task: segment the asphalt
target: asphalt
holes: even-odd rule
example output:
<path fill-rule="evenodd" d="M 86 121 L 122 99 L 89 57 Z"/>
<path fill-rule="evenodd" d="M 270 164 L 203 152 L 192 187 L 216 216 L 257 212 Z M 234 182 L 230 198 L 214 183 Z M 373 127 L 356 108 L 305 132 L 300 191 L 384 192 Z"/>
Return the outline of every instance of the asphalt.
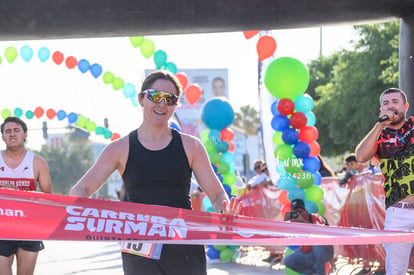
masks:
<path fill-rule="evenodd" d="M 45 249 L 39 253 L 39 255 L 34 275 L 71 275 L 75 274 L 100 275 L 110 275 L 123 274 L 119 243 L 113 242 L 84 242 L 62 241 L 44 241 L 45 245 Z M 263 261 L 269 254 L 268 250 L 261 248 L 249 248 L 247 252 L 239 254 L 235 262 L 223 262 L 219 260 L 207 260 L 208 275 L 241 275 L 272 274 L 277 275 L 285 274 L 283 267 L 279 264 L 271 265 Z M 346 261 L 337 265 L 337 270 L 330 274 L 339 274 L 343 275 L 356 274 L 361 266 L 348 264 Z"/>

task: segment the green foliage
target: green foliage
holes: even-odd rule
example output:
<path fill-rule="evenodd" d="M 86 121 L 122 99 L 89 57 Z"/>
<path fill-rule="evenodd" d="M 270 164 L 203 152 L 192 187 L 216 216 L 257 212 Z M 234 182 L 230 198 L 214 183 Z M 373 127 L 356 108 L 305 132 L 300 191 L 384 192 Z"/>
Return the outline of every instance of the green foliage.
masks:
<path fill-rule="evenodd" d="M 310 62 L 309 67 L 311 79 L 308 93 L 314 98 L 315 106 L 313 110 L 317 118 L 316 126 L 319 132 L 319 141 L 322 155 L 332 156 L 345 153 L 347 151 L 353 151 L 361 139 L 367 134 L 374 124 L 379 112 L 379 94 L 388 87 L 398 87 L 398 56 L 399 34 L 399 20 L 387 23 L 359 26 L 355 27 L 360 37 L 354 44 L 354 50 L 343 50 L 328 57 L 322 57 L 321 59 Z"/>
<path fill-rule="evenodd" d="M 236 112 L 235 114 L 235 118 L 233 123 L 235 126 L 245 130 L 247 135 L 251 136 L 252 135 L 256 135 L 259 127 L 259 115 L 257 110 L 253 107 L 249 105 L 248 105 L 240 107 L 240 112 Z"/>
<path fill-rule="evenodd" d="M 58 146 L 43 145 L 40 151 L 37 153 L 45 158 L 49 166 L 53 189 L 53 193 L 58 194 L 68 195 L 71 187 L 74 185 L 93 163 L 93 152 L 85 141 L 72 141 L 68 143 L 63 143 Z"/>

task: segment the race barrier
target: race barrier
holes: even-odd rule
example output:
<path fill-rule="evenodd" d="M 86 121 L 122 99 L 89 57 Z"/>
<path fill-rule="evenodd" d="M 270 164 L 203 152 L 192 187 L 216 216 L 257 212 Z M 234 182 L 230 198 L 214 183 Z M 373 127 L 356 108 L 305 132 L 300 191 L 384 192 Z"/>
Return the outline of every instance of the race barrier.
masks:
<path fill-rule="evenodd" d="M 0 239 L 39 240 L 107 241 L 120 241 L 135 240 L 141 242 L 188 244 L 262 245 L 260 246 L 315 244 L 349 245 L 362 244 L 378 244 L 386 242 L 414 242 L 414 233 L 373 229 L 348 228 L 333 226 L 323 226 L 295 223 L 241 216 L 237 216 L 182 209 L 160 206 L 111 201 L 50 194 L 0 189 Z"/>
<path fill-rule="evenodd" d="M 383 229 L 385 218 L 385 194 L 383 188 L 383 178 L 381 174 L 373 175 L 370 171 L 353 176 L 346 185 L 339 185 L 339 178 L 322 178 L 320 186 L 324 192 L 323 202 L 326 208 L 324 215 L 331 226 L 338 226 L 342 229 L 347 228 Z M 244 205 L 242 212 L 245 215 L 259 218 L 283 221 L 283 216 L 281 205 L 278 201 L 279 196 L 283 190 L 276 188 L 267 188 L 260 187 L 245 191 L 240 198 Z M 339 255 L 350 259 L 350 261 L 369 262 L 376 262 L 384 266 L 385 258 L 385 251 L 381 245 L 382 241 L 375 244 L 369 243 L 358 245 L 335 245 L 335 255 Z M 271 250 L 275 253 L 283 253 L 283 248 L 277 247 L 272 247 Z M 411 253 L 410 268 L 414 268 L 414 253 Z"/>

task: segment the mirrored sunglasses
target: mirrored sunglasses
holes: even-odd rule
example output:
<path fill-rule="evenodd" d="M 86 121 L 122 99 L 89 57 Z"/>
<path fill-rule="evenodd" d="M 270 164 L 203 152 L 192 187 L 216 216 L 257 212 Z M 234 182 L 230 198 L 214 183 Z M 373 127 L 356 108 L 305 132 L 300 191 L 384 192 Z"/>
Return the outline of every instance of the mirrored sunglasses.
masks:
<path fill-rule="evenodd" d="M 178 96 L 174 95 L 175 94 L 166 93 L 161 91 L 155 90 L 145 90 L 140 93 L 142 94 L 146 94 L 148 99 L 153 102 L 156 103 L 160 103 L 163 99 L 167 106 L 170 106 L 177 105 L 178 100 Z"/>

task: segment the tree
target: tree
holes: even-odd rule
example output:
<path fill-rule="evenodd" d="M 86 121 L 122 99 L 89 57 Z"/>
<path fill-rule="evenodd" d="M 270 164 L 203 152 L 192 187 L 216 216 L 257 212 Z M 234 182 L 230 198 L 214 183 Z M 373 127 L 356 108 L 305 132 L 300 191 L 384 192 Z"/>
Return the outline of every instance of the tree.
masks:
<path fill-rule="evenodd" d="M 355 27 L 360 37 L 354 44 L 354 50 L 344 50 L 329 57 L 310 63 L 311 80 L 310 93 L 314 93 L 315 103 L 314 112 L 317 118 L 316 126 L 319 132 L 319 142 L 322 149 L 322 154 L 332 156 L 345 153 L 347 151 L 353 151 L 358 143 L 372 127 L 379 112 L 379 103 L 378 99 L 381 92 L 387 88 L 398 86 L 398 54 L 399 32 L 399 20 L 387 23 L 359 26 Z"/>
<path fill-rule="evenodd" d="M 256 135 L 259 127 L 259 115 L 257 110 L 249 105 L 244 106 L 240 107 L 240 112 L 236 112 L 235 114 L 235 118 L 233 123 L 235 126 L 245 130 L 246 134 L 246 135 L 250 136 L 251 135 Z"/>
<path fill-rule="evenodd" d="M 93 153 L 86 141 L 76 138 L 71 135 L 68 142 L 64 142 L 59 146 L 43 145 L 38 154 L 45 158 L 49 166 L 54 193 L 59 194 L 68 195 L 71 187 L 74 185 L 93 163 Z"/>

